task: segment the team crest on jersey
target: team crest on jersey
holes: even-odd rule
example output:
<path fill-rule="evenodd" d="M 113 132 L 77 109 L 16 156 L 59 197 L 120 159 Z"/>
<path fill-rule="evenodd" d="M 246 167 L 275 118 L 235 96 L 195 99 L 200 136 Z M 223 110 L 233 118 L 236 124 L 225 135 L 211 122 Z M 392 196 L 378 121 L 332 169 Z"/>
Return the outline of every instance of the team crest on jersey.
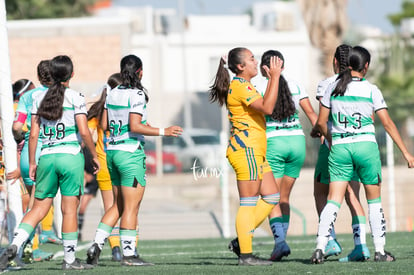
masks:
<path fill-rule="evenodd" d="M 256 97 L 254 96 L 250 96 L 252 97 L 249 97 L 245 100 L 248 102 L 254 98 Z"/>

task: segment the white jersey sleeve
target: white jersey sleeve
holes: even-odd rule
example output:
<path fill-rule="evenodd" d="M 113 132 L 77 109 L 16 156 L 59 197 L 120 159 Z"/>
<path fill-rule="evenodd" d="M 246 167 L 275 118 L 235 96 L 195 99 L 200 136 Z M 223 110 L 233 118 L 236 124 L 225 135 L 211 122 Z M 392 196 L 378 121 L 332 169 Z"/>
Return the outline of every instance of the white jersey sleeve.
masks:
<path fill-rule="evenodd" d="M 131 92 L 130 99 L 131 103 L 131 107 L 130 112 L 133 113 L 139 114 L 142 116 L 144 115 L 144 111 L 146 103 L 145 95 L 143 91 L 139 90 L 135 90 L 134 92 Z"/>
<path fill-rule="evenodd" d="M 142 134 L 131 132 L 129 123 L 130 123 L 129 117 L 131 113 L 142 115 L 141 124 L 146 120 L 146 101 L 144 92 L 137 89 L 126 88 L 122 86 L 118 86 L 118 87 L 110 91 L 107 96 L 105 108 L 107 108 L 109 129 L 110 133 L 109 142 L 107 150 L 118 150 L 132 152 L 138 149 L 141 141 L 144 141 L 144 137 Z"/>
<path fill-rule="evenodd" d="M 326 92 L 327 89 L 329 85 L 336 81 L 338 75 L 336 74 L 323 80 L 319 82 L 316 93 L 316 99 L 318 100 L 323 97 Z"/>
<path fill-rule="evenodd" d="M 372 97 L 373 101 L 374 109 L 375 112 L 381 109 L 387 109 L 387 106 L 385 101 L 381 92 L 376 85 L 371 85 L 373 86 L 372 93 Z"/>
<path fill-rule="evenodd" d="M 330 83 L 325 90 L 325 92 L 321 98 L 319 98 L 321 105 L 325 107 L 330 109 L 331 107 L 331 96 L 332 92 L 335 88 L 337 84 L 337 81 Z"/>

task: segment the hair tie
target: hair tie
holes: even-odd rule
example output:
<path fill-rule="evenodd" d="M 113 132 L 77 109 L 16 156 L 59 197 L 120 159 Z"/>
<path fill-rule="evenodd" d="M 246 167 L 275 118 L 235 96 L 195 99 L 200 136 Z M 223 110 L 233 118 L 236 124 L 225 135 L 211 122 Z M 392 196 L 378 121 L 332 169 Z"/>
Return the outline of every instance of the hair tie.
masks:
<path fill-rule="evenodd" d="M 17 93 L 16 97 L 19 98 L 20 98 L 21 95 L 26 92 L 26 90 L 30 85 L 32 83 L 29 79 L 28 81 L 24 87 Z"/>

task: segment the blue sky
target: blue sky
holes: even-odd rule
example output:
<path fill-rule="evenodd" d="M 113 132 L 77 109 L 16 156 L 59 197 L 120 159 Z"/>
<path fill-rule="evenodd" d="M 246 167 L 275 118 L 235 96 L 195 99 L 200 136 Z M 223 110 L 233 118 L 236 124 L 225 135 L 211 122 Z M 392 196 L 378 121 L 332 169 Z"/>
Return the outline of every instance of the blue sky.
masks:
<path fill-rule="evenodd" d="M 258 2 L 271 1 L 273 0 L 113 0 L 114 5 L 126 5 L 130 6 L 135 5 L 150 5 L 156 8 L 176 8 L 181 1 L 185 4 L 185 12 L 193 14 L 237 14 L 244 13 L 251 6 L 253 2 Z M 348 1 L 348 14 L 351 25 L 355 25 L 366 24 L 377 27 L 388 33 L 392 32 L 393 30 L 392 26 L 386 18 L 387 14 L 398 12 L 401 10 L 401 4 L 404 0 L 342 0 L 344 1 Z"/>

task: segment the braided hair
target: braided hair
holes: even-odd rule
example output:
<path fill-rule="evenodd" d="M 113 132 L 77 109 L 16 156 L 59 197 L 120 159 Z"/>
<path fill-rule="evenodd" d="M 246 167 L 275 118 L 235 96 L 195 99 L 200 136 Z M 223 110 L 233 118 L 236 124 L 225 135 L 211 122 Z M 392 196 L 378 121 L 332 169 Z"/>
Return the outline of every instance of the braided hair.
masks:
<path fill-rule="evenodd" d="M 47 91 L 46 94 L 41 102 L 37 112 L 38 116 L 45 118 L 45 119 L 55 121 L 61 118 L 63 114 L 63 107 L 64 95 L 66 88 L 64 84 L 66 82 L 72 77 L 73 69 L 73 64 L 69 56 L 64 55 L 60 55 L 53 58 L 50 62 L 50 68 L 51 76 L 53 80 L 51 85 Z"/>
<path fill-rule="evenodd" d="M 361 72 L 365 69 L 365 65 L 370 63 L 370 53 L 364 48 L 360 46 L 354 46 L 350 52 L 348 58 L 348 68 L 343 71 L 339 75 L 337 79 L 339 80 L 333 92 L 332 91 L 332 96 L 336 97 L 337 96 L 343 96 L 347 88 L 347 86 L 352 80 L 352 76 L 351 71 Z"/>
<path fill-rule="evenodd" d="M 38 64 L 37 69 L 38 78 L 41 84 L 48 87 L 49 86 L 52 84 L 53 80 L 51 74 L 51 64 L 50 60 L 43 60 Z"/>
<path fill-rule="evenodd" d="M 339 65 L 339 73 L 343 72 L 344 71 L 348 68 L 348 59 L 349 53 L 352 49 L 352 47 L 348 45 L 344 44 L 340 44 L 336 49 L 334 56 L 337 61 Z"/>
<path fill-rule="evenodd" d="M 291 116 L 295 114 L 296 108 L 292 98 L 291 92 L 287 82 L 283 75 L 280 75 L 279 81 L 278 94 L 277 100 L 273 111 L 271 117 L 275 120 L 280 121 Z M 282 60 L 284 65 L 284 58 L 282 54 L 278 51 L 274 50 L 268 50 L 262 55 L 261 62 L 260 66 L 262 75 L 267 76 L 265 70 L 264 72 L 263 66 L 270 67 L 270 60 L 272 56 L 278 57 Z"/>

